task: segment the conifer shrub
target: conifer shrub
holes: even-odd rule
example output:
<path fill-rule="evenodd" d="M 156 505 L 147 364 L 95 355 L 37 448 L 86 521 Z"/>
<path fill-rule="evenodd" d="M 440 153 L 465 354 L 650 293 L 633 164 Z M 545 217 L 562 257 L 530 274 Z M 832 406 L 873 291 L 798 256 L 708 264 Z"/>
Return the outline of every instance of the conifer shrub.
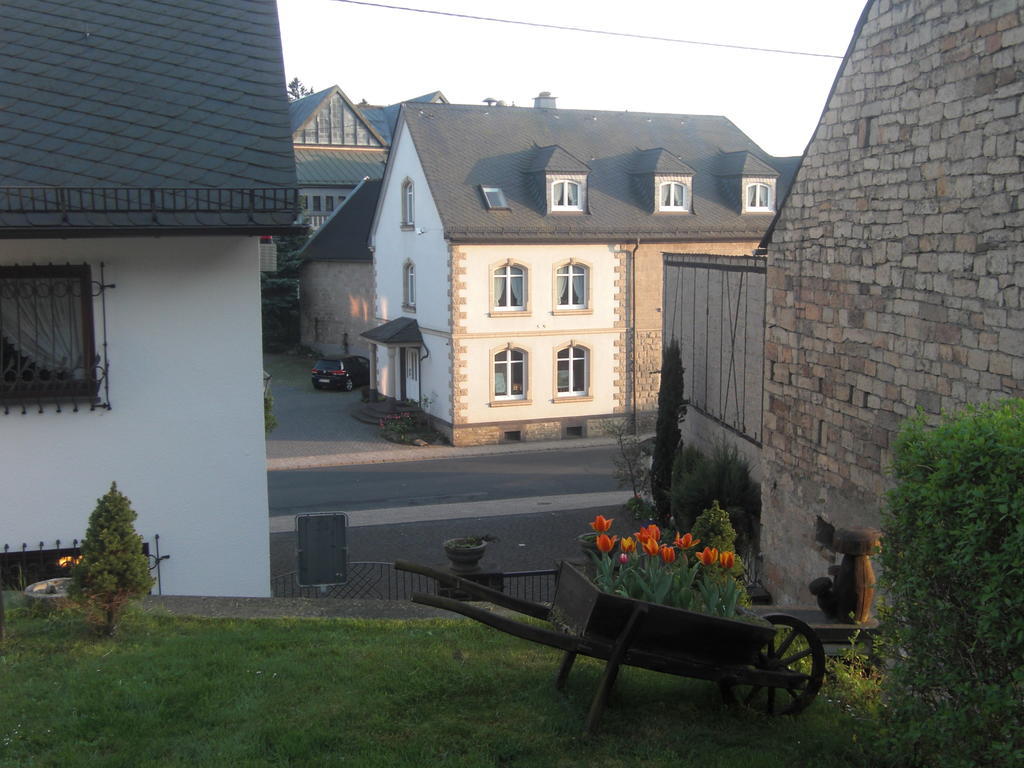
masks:
<path fill-rule="evenodd" d="M 756 552 L 761 505 L 760 487 L 752 478 L 749 464 L 734 445 L 722 443 L 715 446 L 709 455 L 704 455 L 691 446 L 684 447 L 675 458 L 671 491 L 671 513 L 678 531 L 692 530 L 698 516 L 716 502 L 729 513 L 730 521 L 737 533 L 736 547 L 740 551 L 750 553 Z"/>
<path fill-rule="evenodd" d="M 86 615 L 108 635 L 114 635 L 122 609 L 132 599 L 148 592 L 154 582 L 150 574 L 141 536 L 135 531 L 134 522 L 137 516 L 128 499 L 118 491 L 116 483 L 112 483 L 109 492 L 97 501 L 97 505 L 90 516 L 86 534 L 81 546 L 81 559 L 73 569 L 70 594 L 85 607 Z"/>
<path fill-rule="evenodd" d="M 681 441 L 680 421 L 685 417 L 686 409 L 684 402 L 684 372 L 678 340 L 673 338 L 664 350 L 661 370 L 655 438 L 650 475 L 651 494 L 657 518 L 662 525 L 669 524 L 671 517 L 671 506 L 670 495 L 673 463 Z"/>
<path fill-rule="evenodd" d="M 894 444 L 893 472 L 898 485 L 888 494 L 880 561 L 885 601 L 882 614 L 882 646 L 890 664 L 885 680 L 886 746 L 897 765 L 936 768 L 1024 765 L 1024 558 L 1024 399 L 984 406 L 970 407 L 929 429 L 922 413 L 905 422 Z"/>

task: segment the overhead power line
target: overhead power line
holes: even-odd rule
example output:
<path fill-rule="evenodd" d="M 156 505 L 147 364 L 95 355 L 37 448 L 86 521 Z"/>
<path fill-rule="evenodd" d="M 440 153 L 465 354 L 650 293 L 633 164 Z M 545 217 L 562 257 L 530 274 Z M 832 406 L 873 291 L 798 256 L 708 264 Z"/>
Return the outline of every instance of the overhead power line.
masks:
<path fill-rule="evenodd" d="M 333 0 L 342 3 L 455 18 L 539 28 L 663 42 L 757 52 L 842 60 L 843 56 L 839 55 L 750 46 L 673 38 L 669 37 L 593 29 L 575 26 L 561 25 L 507 19 L 401 6 L 358 0 Z"/>

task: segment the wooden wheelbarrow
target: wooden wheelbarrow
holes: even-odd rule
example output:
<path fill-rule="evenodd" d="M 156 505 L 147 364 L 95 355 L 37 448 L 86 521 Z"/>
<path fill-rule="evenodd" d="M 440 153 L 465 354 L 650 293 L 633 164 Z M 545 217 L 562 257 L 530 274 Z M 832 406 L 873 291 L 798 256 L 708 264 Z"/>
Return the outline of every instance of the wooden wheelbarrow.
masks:
<path fill-rule="evenodd" d="M 566 561 L 560 567 L 552 606 L 518 599 L 443 571 L 399 560 L 394 567 L 436 579 L 439 584 L 469 595 L 473 600 L 489 603 L 551 624 L 552 629 L 536 625 L 459 600 L 419 593 L 412 596 L 414 602 L 456 612 L 514 636 L 563 650 L 564 656 L 555 680 L 556 689 L 563 688 L 578 654 L 606 661 L 586 722 L 585 733 L 595 733 L 622 664 L 717 683 L 726 702 L 742 704 L 772 714 L 797 714 L 811 704 L 822 684 L 825 668 L 825 653 L 821 642 L 811 627 L 792 616 L 776 613 L 748 621 L 722 618 L 601 592 L 582 572 Z"/>

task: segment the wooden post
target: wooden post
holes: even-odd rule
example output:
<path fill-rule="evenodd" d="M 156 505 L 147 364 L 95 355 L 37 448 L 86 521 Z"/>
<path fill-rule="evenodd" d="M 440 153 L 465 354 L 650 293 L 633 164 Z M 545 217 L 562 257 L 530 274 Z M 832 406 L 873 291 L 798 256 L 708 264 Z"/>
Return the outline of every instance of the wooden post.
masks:
<path fill-rule="evenodd" d="M 585 736 L 592 736 L 596 730 L 613 687 L 621 664 L 632 642 L 634 636 L 647 612 L 647 607 L 639 603 L 633 611 L 624 628 L 616 640 L 608 659 L 586 721 L 585 730 Z"/>

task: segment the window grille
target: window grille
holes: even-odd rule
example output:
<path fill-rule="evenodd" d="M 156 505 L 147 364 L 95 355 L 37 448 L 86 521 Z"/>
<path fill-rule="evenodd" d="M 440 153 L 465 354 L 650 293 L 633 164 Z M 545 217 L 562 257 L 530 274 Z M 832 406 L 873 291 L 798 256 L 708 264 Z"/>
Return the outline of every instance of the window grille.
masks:
<path fill-rule="evenodd" d="M 26 414 L 30 407 L 42 413 L 46 405 L 53 405 L 58 413 L 68 406 L 75 412 L 86 405 L 92 410 L 109 407 L 105 329 L 105 289 L 113 286 L 104 284 L 102 264 L 99 282 L 92 280 L 90 265 L 0 266 L 0 405 L 5 415 L 15 411 Z M 99 319 L 100 335 L 97 345 L 96 324 Z M 99 318 L 94 317 L 98 305 Z"/>

